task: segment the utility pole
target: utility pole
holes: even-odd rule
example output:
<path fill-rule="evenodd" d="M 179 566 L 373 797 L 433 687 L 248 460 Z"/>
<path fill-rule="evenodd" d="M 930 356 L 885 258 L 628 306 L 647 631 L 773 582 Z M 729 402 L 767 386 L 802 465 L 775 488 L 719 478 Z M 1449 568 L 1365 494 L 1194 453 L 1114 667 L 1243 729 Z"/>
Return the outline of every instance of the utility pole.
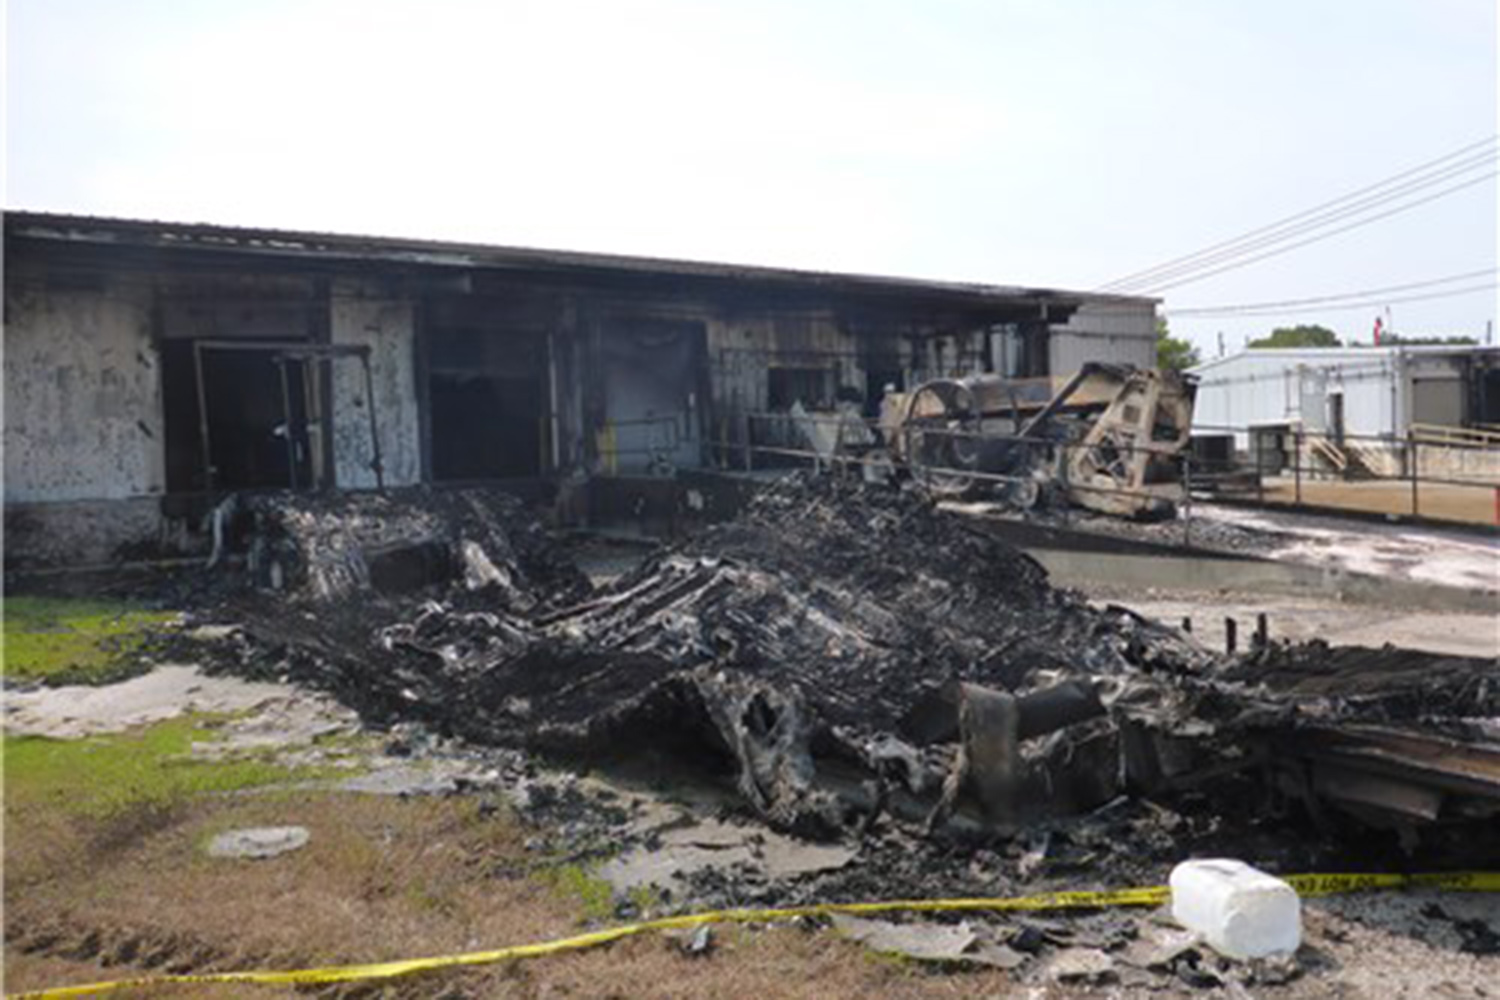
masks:
<path fill-rule="evenodd" d="M 1493 320 L 1486 320 L 1486 325 L 1485 342 L 1486 346 L 1493 346 L 1494 342 L 1493 337 Z"/>

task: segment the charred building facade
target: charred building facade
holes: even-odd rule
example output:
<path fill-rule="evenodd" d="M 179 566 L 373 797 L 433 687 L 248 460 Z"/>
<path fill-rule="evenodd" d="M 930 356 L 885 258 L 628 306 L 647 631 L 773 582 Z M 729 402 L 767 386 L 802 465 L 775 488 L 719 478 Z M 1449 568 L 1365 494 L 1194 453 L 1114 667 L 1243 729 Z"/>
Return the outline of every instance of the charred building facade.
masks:
<path fill-rule="evenodd" d="M 886 387 L 906 388 L 933 377 L 996 371 L 1015 376 L 1064 375 L 1090 360 L 1153 364 L 1155 301 L 1144 298 L 459 244 L 14 212 L 5 218 L 5 506 L 8 561 L 95 563 L 130 555 L 195 551 L 205 510 L 228 492 L 273 489 L 346 489 L 498 480 L 536 496 L 593 489 L 756 467 L 755 445 L 774 444 L 787 427 L 776 419 L 796 402 L 813 409 L 856 398 L 874 412 Z"/>

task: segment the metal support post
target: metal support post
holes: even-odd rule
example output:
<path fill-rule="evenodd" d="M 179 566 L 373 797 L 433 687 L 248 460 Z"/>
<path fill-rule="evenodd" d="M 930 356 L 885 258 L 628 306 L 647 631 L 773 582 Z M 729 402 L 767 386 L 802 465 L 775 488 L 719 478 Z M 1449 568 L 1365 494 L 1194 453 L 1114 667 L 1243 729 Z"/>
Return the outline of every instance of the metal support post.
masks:
<path fill-rule="evenodd" d="M 753 463 L 751 437 L 751 421 L 748 413 L 741 413 L 741 419 L 743 450 L 743 460 L 744 470 L 748 472 L 753 470 Z"/>
<path fill-rule="evenodd" d="M 294 490 L 298 489 L 297 474 L 297 463 L 295 437 L 293 431 L 293 419 L 286 358 L 277 358 L 277 364 L 279 371 L 283 405 L 283 430 L 285 438 L 288 464 L 288 477 L 290 489 Z"/>
<path fill-rule="evenodd" d="M 1408 430 L 1407 451 L 1407 458 L 1411 483 L 1411 514 L 1414 519 L 1419 516 L 1419 480 L 1417 443 L 1414 431 Z"/>
<path fill-rule="evenodd" d="M 1299 507 L 1302 503 L 1302 464 L 1304 440 L 1304 431 L 1299 425 L 1294 433 L 1294 466 L 1295 502 Z"/>
<path fill-rule="evenodd" d="M 1254 444 L 1257 494 L 1257 501 L 1261 506 L 1265 503 L 1264 480 L 1264 452 L 1259 439 L 1255 437 L 1252 429 L 1251 439 Z"/>
<path fill-rule="evenodd" d="M 205 491 L 212 492 L 214 485 L 214 472 L 211 455 L 211 447 L 202 351 L 204 346 L 196 340 L 193 344 L 193 355 L 198 407 L 200 439 L 205 479 Z"/>
<path fill-rule="evenodd" d="M 1183 453 L 1183 470 L 1182 479 L 1183 501 L 1183 547 L 1191 547 L 1192 500 L 1191 487 L 1191 451 Z"/>

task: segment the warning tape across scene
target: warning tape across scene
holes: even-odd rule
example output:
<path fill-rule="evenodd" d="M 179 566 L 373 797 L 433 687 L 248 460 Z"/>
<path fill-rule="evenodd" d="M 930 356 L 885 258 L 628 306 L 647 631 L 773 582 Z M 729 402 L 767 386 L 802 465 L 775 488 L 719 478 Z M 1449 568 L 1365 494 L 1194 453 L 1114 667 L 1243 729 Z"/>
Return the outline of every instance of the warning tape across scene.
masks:
<path fill-rule="evenodd" d="M 1101 891 L 1067 891 L 1016 897 L 885 901 L 819 904 L 784 908 L 716 910 L 637 922 L 549 941 L 492 950 L 397 961 L 280 971 L 252 971 L 146 976 L 14 994 L 12 1000 L 42 1000 L 95 995 L 121 989 L 190 984 L 310 985 L 385 979 L 450 968 L 478 966 L 590 948 L 652 931 L 677 930 L 718 923 L 763 923 L 837 915 L 980 911 L 1005 912 L 1163 905 L 1171 896 L 1167 886 L 1154 886 Z M 1303 874 L 1279 876 L 1305 897 L 1375 890 L 1417 888 L 1483 892 L 1500 892 L 1500 871 L 1420 874 Z"/>

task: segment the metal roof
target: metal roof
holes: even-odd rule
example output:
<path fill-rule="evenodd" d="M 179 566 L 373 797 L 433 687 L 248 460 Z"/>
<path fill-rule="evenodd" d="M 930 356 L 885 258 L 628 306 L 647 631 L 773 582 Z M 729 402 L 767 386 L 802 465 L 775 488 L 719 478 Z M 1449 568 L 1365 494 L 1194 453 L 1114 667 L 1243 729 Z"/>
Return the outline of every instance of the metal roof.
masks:
<path fill-rule="evenodd" d="M 1252 348 L 1201 363 L 1187 370 L 1191 373 L 1200 373 L 1246 360 L 1312 363 L 1374 361 L 1383 361 L 1394 355 L 1446 356 L 1451 355 L 1468 355 L 1500 357 L 1500 348 L 1481 345 L 1422 344 L 1400 345 L 1362 346 L 1357 345 L 1325 348 Z"/>
<path fill-rule="evenodd" d="M 6 239 L 53 244 L 311 261 L 380 263 L 432 268 L 457 268 L 691 279 L 715 279 L 794 288 L 883 295 L 907 295 L 975 306 L 1026 302 L 1051 303 L 1070 308 L 1082 305 L 1147 305 L 1160 300 L 1137 296 L 1110 295 L 1046 288 L 926 280 L 911 278 L 481 244 L 147 220 L 9 210 L 5 216 Z"/>

